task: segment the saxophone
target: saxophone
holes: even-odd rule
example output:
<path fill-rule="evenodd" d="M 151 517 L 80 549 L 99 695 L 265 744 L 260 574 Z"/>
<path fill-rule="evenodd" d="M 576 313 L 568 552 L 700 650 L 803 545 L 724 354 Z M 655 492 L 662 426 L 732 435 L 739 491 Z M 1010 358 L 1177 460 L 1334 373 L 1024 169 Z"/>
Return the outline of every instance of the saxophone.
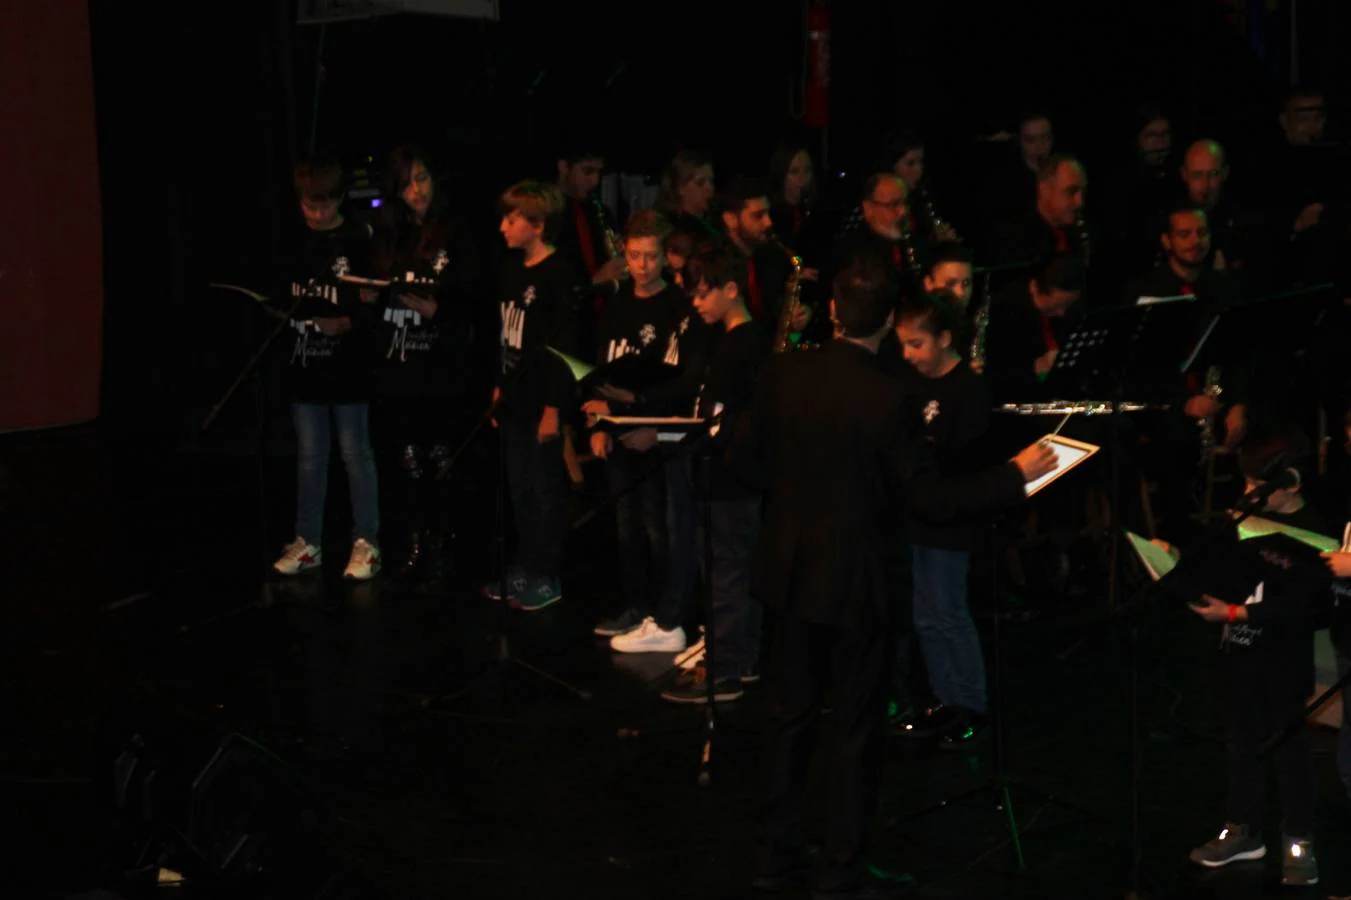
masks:
<path fill-rule="evenodd" d="M 921 270 L 921 266 L 913 234 L 908 225 L 902 230 L 899 242 L 902 250 L 904 264 L 907 274 L 913 276 L 918 276 Z"/>
<path fill-rule="evenodd" d="M 775 237 L 771 236 L 770 242 L 788 257 L 792 270 L 785 284 L 785 291 L 774 333 L 772 348 L 773 353 L 781 353 L 797 348 L 792 341 L 792 321 L 800 307 L 802 259 L 784 245 Z"/>
<path fill-rule="evenodd" d="M 936 242 L 940 241 L 939 230 L 946 223 L 938 214 L 931 194 L 922 183 L 917 190 L 922 201 L 931 232 L 931 238 Z"/>

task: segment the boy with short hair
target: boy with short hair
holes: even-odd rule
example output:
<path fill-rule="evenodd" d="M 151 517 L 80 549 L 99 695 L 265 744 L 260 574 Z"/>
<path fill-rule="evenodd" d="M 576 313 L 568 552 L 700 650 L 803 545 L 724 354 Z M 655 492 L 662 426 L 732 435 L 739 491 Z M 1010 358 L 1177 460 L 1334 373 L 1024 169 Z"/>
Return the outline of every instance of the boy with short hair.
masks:
<path fill-rule="evenodd" d="M 712 655 L 682 675 L 661 697 L 676 703 L 703 703 L 708 701 L 708 684 L 711 679 L 715 701 L 732 701 L 744 695 L 743 681 L 758 675 L 761 610 L 750 594 L 751 558 L 759 530 L 760 494 L 739 482 L 725 469 L 724 456 L 738 417 L 751 402 L 758 370 L 768 348 L 763 332 L 754 326 L 740 289 L 746 261 L 729 248 L 707 244 L 688 260 L 685 273 L 698 314 L 705 323 L 718 329 L 708 353 L 696 413 L 703 418 L 719 417 L 708 436 L 707 467 L 701 476 L 708 495 L 712 550 L 711 571 L 707 573 L 711 609 Z"/>
<path fill-rule="evenodd" d="M 288 274 L 291 298 L 299 301 L 290 323 L 297 333 L 285 377 L 297 438 L 297 479 L 296 536 L 272 567 L 280 575 L 295 575 L 322 564 L 322 533 L 333 425 L 347 474 L 353 514 L 352 552 L 343 576 L 350 580 L 368 580 L 380 571 L 382 562 L 377 542 L 379 523 L 377 476 L 368 423 L 372 387 L 364 352 L 372 316 L 370 306 L 361 302 L 357 287 L 340 281 L 340 276 L 362 269 L 370 252 L 370 228 L 345 218 L 342 211 L 343 173 L 340 166 L 332 160 L 309 160 L 295 167 L 294 181 L 306 230 L 301 248 Z"/>
<path fill-rule="evenodd" d="M 526 180 L 507 189 L 500 198 L 502 213 L 500 229 L 508 249 L 516 252 L 506 259 L 499 284 L 501 367 L 493 395 L 503 439 L 512 507 L 519 538 L 515 564 L 508 569 L 505 597 L 497 580 L 483 588 L 489 598 L 509 600 L 514 608 L 530 611 L 540 610 L 563 598 L 558 576 L 567 527 L 567 476 L 563 453 L 562 411 L 573 408 L 576 387 L 566 363 L 548 348 L 573 354 L 575 273 L 553 245 L 564 206 L 562 195 L 556 186 Z"/>
<path fill-rule="evenodd" d="M 913 623 L 936 702 L 914 718 L 905 732 L 915 736 L 937 736 L 941 748 L 958 748 L 980 737 L 986 724 L 987 698 L 982 646 L 969 610 L 967 578 L 975 530 L 970 520 L 938 523 L 913 514 L 910 518 L 913 592 Z M 953 294 L 933 292 L 902 301 L 894 328 L 905 364 L 896 374 L 922 419 L 924 438 L 931 445 L 939 473 L 951 477 L 981 469 L 980 446 L 988 431 L 990 406 L 982 379 L 970 367 L 959 351 L 966 324 Z"/>
<path fill-rule="evenodd" d="M 658 442 L 655 429 L 638 429 L 613 437 L 605 431 L 594 431 L 590 440 L 593 455 L 605 461 L 611 489 L 618 497 L 615 506 L 622 592 L 628 606 L 616 617 L 597 624 L 595 634 L 611 638 L 611 648 L 619 652 L 681 652 L 687 643 L 681 622 L 684 611 L 682 598 L 667 589 L 671 559 L 666 501 L 666 476 L 652 453 Z M 603 366 L 629 356 L 655 364 L 677 365 L 680 361 L 680 327 L 690 303 L 683 291 L 664 280 L 665 242 L 672 228 L 663 215 L 648 209 L 632 215 L 625 229 L 625 259 L 631 277 L 609 302 L 599 328 L 597 362 Z M 592 398 L 582 406 L 588 416 L 608 415 L 623 400 L 628 412 L 644 411 L 647 401 L 638 385 L 616 385 L 604 398 Z"/>

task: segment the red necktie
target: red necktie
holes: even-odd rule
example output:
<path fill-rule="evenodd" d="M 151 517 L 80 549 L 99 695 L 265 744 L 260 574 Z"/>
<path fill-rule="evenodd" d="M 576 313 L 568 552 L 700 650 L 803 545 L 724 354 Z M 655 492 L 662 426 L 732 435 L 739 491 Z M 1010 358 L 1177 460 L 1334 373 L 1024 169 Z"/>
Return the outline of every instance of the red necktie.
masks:
<path fill-rule="evenodd" d="M 1195 291 L 1194 286 L 1190 283 L 1184 282 L 1181 287 L 1181 294 L 1188 296 L 1195 296 Z"/>
<path fill-rule="evenodd" d="M 1055 228 L 1053 231 L 1055 243 L 1055 251 L 1058 253 L 1065 253 L 1069 252 L 1070 248 L 1068 236 L 1063 228 Z"/>
<path fill-rule="evenodd" d="M 584 207 L 579 201 L 571 200 L 582 257 L 588 276 L 593 276 L 599 267 L 597 261 L 591 229 Z"/>
<path fill-rule="evenodd" d="M 1046 352 L 1058 350 L 1058 342 L 1055 337 L 1050 320 L 1045 314 L 1040 314 L 1040 320 L 1041 328 L 1045 351 Z"/>
<path fill-rule="evenodd" d="M 747 259 L 747 282 L 748 304 L 752 317 L 757 317 L 761 315 L 763 310 L 763 300 L 754 262 Z"/>

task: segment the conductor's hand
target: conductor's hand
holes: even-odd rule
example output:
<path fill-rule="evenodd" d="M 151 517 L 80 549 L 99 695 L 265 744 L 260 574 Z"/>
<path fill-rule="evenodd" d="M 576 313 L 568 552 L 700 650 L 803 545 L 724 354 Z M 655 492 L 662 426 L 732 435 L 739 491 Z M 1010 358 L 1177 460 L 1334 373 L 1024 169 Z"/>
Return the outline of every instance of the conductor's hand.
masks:
<path fill-rule="evenodd" d="M 1027 446 L 1011 460 L 1017 467 L 1022 475 L 1025 482 L 1030 482 L 1055 470 L 1058 466 L 1055 454 L 1050 447 L 1040 442 Z"/>
<path fill-rule="evenodd" d="M 598 459 L 607 459 L 612 446 L 611 438 L 609 434 L 602 432 L 594 432 L 590 438 L 590 444 L 592 455 Z"/>
<path fill-rule="evenodd" d="M 545 405 L 537 431 L 537 441 L 542 445 L 558 438 L 560 433 L 560 426 L 559 411 L 557 407 Z"/>
<path fill-rule="evenodd" d="M 645 452 L 650 450 L 658 444 L 658 434 L 656 430 L 651 428 L 643 428 L 624 434 L 620 439 L 622 444 L 628 449 L 635 452 Z"/>
<path fill-rule="evenodd" d="M 1339 552 L 1326 552 L 1322 554 L 1329 570 L 1338 578 L 1351 578 L 1351 553 Z"/>
<path fill-rule="evenodd" d="M 1034 363 L 1034 370 L 1037 375 L 1044 375 L 1050 372 L 1054 365 L 1058 354 L 1058 349 L 1052 349 L 1036 359 Z"/>

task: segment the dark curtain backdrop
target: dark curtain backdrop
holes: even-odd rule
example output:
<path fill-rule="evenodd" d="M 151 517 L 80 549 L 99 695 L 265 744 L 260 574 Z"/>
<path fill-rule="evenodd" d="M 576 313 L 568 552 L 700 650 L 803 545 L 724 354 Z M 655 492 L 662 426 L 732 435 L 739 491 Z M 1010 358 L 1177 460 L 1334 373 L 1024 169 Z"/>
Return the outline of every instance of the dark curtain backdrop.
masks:
<path fill-rule="evenodd" d="M 81 423 L 97 417 L 99 407 L 103 303 L 100 198 L 88 16 L 84 0 L 10 0 L 0 5 L 0 145 L 4 197 L 0 227 L 0 432 Z"/>

